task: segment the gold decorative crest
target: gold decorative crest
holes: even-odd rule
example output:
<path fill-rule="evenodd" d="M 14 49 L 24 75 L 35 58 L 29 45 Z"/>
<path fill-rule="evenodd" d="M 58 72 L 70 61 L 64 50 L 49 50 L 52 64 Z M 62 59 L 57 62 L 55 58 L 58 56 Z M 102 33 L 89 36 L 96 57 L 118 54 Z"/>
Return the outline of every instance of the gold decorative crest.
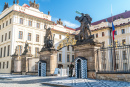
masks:
<path fill-rule="evenodd" d="M 67 33 L 66 36 L 66 38 L 60 42 L 57 48 L 57 50 L 63 49 L 62 48 L 70 45 L 71 46 L 75 45 L 77 40 L 76 40 L 73 38 Z"/>

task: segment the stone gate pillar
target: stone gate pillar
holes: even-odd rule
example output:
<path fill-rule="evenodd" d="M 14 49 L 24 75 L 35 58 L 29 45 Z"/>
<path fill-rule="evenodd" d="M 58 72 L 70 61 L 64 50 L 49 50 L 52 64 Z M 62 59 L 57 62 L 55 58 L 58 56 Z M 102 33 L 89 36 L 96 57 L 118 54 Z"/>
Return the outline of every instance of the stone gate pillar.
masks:
<path fill-rule="evenodd" d="M 18 57 L 18 55 L 12 55 L 11 68 L 11 74 L 15 72 L 15 64 L 16 66 L 15 61 Z"/>
<path fill-rule="evenodd" d="M 39 51 L 40 57 L 39 61 L 40 60 L 42 60 L 46 62 L 46 72 L 47 76 L 50 76 L 54 74 L 55 68 L 57 68 L 57 51 L 54 49 L 49 49 L 51 50 L 47 50 L 40 52 Z"/>
<path fill-rule="evenodd" d="M 95 52 L 98 46 L 99 48 L 100 46 L 100 44 L 93 45 L 89 43 L 90 44 L 85 43 L 87 44 L 76 45 L 74 46 L 75 54 L 75 58 L 79 57 L 83 57 L 87 59 L 87 74 L 88 78 L 96 78 L 95 71 L 96 73 L 95 69 L 96 65 L 95 64 L 96 60 L 95 62 Z"/>

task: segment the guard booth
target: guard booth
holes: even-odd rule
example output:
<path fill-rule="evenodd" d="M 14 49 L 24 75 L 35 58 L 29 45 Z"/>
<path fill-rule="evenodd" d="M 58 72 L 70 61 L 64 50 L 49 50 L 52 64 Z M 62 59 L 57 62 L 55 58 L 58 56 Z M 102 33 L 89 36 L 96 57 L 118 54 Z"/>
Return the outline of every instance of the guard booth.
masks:
<path fill-rule="evenodd" d="M 41 59 L 38 63 L 38 76 L 41 76 L 45 77 L 46 75 L 46 62 L 42 60 Z"/>
<path fill-rule="evenodd" d="M 87 59 L 83 57 L 77 57 L 75 60 L 75 76 L 76 78 L 80 78 L 84 79 L 87 78 Z"/>

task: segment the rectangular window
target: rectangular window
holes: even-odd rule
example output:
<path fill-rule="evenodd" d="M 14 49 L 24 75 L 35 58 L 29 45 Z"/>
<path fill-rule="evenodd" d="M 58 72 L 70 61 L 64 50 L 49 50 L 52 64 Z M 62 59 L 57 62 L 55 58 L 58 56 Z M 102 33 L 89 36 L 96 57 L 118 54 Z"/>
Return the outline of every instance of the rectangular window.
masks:
<path fill-rule="evenodd" d="M 3 68 L 4 70 L 5 63 L 4 61 L 3 64 Z"/>
<path fill-rule="evenodd" d="M 125 33 L 125 29 L 123 29 L 121 31 L 123 35 Z"/>
<path fill-rule="evenodd" d="M 119 65 L 120 64 L 116 63 L 116 69 L 119 69 Z"/>
<path fill-rule="evenodd" d="M 6 55 L 6 47 L 4 47 L 4 58 Z"/>
<path fill-rule="evenodd" d="M 72 51 L 74 51 L 74 46 L 72 46 Z"/>
<path fill-rule="evenodd" d="M 18 47 L 18 55 L 21 55 L 22 53 L 22 46 L 20 44 Z"/>
<path fill-rule="evenodd" d="M 10 25 L 12 23 L 12 19 L 10 17 Z"/>
<path fill-rule="evenodd" d="M 2 56 L 3 52 L 3 48 L 1 48 L 1 57 L 3 57 L 3 54 Z"/>
<path fill-rule="evenodd" d="M 104 32 L 102 32 L 102 37 L 105 36 Z"/>
<path fill-rule="evenodd" d="M 127 60 L 126 53 L 126 51 L 123 51 L 123 60 Z"/>
<path fill-rule="evenodd" d="M 21 31 L 19 31 L 19 39 L 22 39 L 23 35 L 23 32 Z"/>
<path fill-rule="evenodd" d="M 70 56 L 71 55 L 67 54 L 67 62 L 70 62 Z"/>
<path fill-rule="evenodd" d="M 96 38 L 98 38 L 98 32 L 96 35 Z"/>
<path fill-rule="evenodd" d="M 11 35 L 11 31 L 9 31 L 9 34 L 8 39 L 10 39 Z"/>
<path fill-rule="evenodd" d="M 128 64 L 127 63 L 123 63 L 123 70 L 127 70 L 128 68 Z"/>
<path fill-rule="evenodd" d="M 36 42 L 39 42 L 39 36 L 40 35 L 36 34 Z"/>
<path fill-rule="evenodd" d="M 31 26 L 32 26 L 32 21 L 29 20 L 29 21 L 28 25 Z"/>
<path fill-rule="evenodd" d="M 10 45 L 8 45 L 8 51 L 7 56 L 11 55 L 10 54 Z"/>
<path fill-rule="evenodd" d="M 106 67 L 106 64 L 103 64 L 103 68 L 105 71 Z"/>
<path fill-rule="evenodd" d="M 39 48 L 35 48 L 35 57 L 38 57 Z"/>
<path fill-rule="evenodd" d="M 3 29 L 4 27 L 4 22 L 3 24 Z"/>
<path fill-rule="evenodd" d="M 6 26 L 8 26 L 8 21 L 6 21 Z"/>
<path fill-rule="evenodd" d="M 40 28 L 40 23 L 37 23 L 37 26 L 35 27 Z"/>
<path fill-rule="evenodd" d="M 1 24 L 0 26 L 0 31 L 1 29 Z"/>
<path fill-rule="evenodd" d="M 7 67 L 8 69 L 9 62 L 8 60 L 7 63 Z"/>
<path fill-rule="evenodd" d="M 7 38 L 7 33 L 5 33 L 5 42 Z"/>
<path fill-rule="evenodd" d="M 115 35 L 117 35 L 117 31 L 115 31 Z"/>
<path fill-rule="evenodd" d="M 74 62 L 74 55 L 72 55 L 72 62 Z"/>
<path fill-rule="evenodd" d="M 61 39 L 61 35 L 59 35 L 59 39 Z"/>
<path fill-rule="evenodd" d="M 23 18 L 20 18 L 20 24 L 23 24 Z"/>
<path fill-rule="evenodd" d="M 59 54 L 59 60 L 61 63 L 62 59 L 62 54 Z"/>
<path fill-rule="evenodd" d="M 122 40 L 122 45 L 125 45 L 126 43 L 125 39 Z"/>
<path fill-rule="evenodd" d="M 31 33 L 28 33 L 28 40 L 31 41 Z"/>
<path fill-rule="evenodd" d="M 69 51 L 69 46 L 67 46 L 67 50 Z"/>
<path fill-rule="evenodd" d="M 1 41 L 2 43 L 3 41 L 4 36 L 2 34 Z"/>

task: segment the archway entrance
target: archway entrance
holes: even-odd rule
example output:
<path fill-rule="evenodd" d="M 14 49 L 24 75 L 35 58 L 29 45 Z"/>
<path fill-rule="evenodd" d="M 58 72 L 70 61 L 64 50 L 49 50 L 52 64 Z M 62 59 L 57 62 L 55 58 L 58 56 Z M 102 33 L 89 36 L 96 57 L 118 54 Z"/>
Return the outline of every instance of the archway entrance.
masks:
<path fill-rule="evenodd" d="M 81 60 L 79 58 L 77 61 L 77 78 L 81 78 Z"/>
<path fill-rule="evenodd" d="M 46 76 L 46 62 L 42 60 L 41 59 L 38 63 L 38 76 Z"/>
<path fill-rule="evenodd" d="M 77 57 L 75 60 L 75 70 L 76 78 L 84 78 L 82 79 L 87 78 L 87 59 L 83 57 Z"/>

